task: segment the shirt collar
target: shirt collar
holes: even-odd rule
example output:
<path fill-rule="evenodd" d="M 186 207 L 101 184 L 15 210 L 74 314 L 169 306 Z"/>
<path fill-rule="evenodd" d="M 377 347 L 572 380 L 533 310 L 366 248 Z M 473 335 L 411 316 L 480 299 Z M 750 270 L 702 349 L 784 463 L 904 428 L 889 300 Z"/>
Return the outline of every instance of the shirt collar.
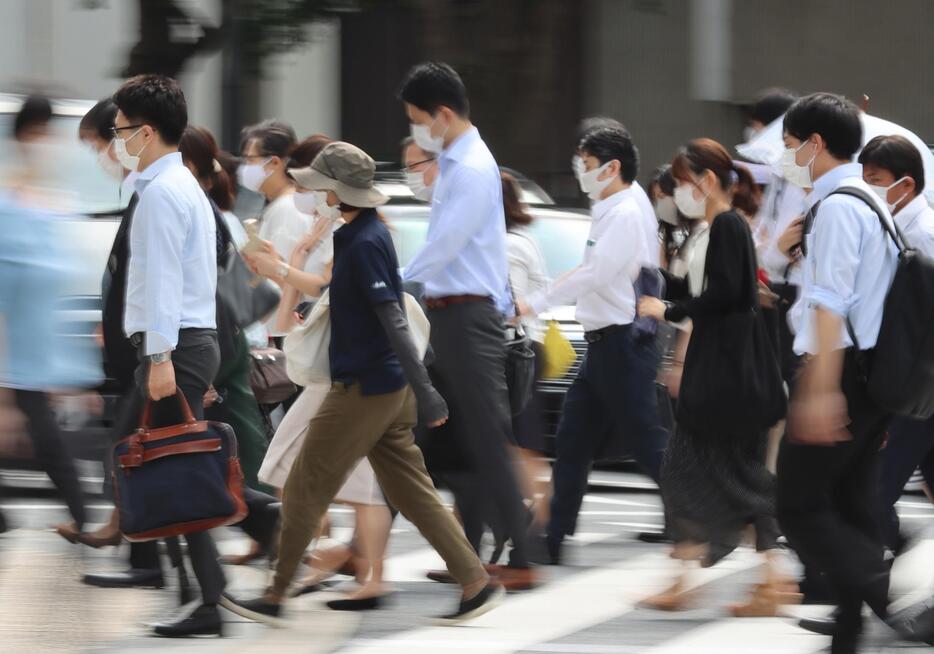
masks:
<path fill-rule="evenodd" d="M 177 166 L 183 166 L 182 156 L 180 152 L 176 151 L 162 156 L 151 164 L 143 171 L 139 175 L 136 181 L 136 187 L 139 192 L 158 176 L 162 173 L 171 168 Z"/>
<path fill-rule="evenodd" d="M 633 187 L 631 186 L 623 190 L 615 193 L 604 199 L 595 202 L 592 206 L 592 215 L 594 221 L 598 221 L 604 217 L 615 207 L 632 194 Z"/>
<path fill-rule="evenodd" d="M 927 209 L 928 204 L 926 199 L 922 193 L 916 197 L 893 217 L 898 227 L 903 231 L 907 231 L 923 212 Z"/>
<path fill-rule="evenodd" d="M 363 229 L 377 219 L 377 213 L 375 209 L 367 208 L 362 211 L 355 219 L 348 223 L 345 223 L 334 232 L 334 239 L 341 244 L 345 244 L 349 242 Z"/>
<path fill-rule="evenodd" d="M 480 140 L 479 131 L 475 126 L 471 126 L 462 134 L 444 149 L 441 154 L 441 159 L 447 159 L 453 161 L 461 161 L 466 155 L 471 146 L 476 142 Z"/>
<path fill-rule="evenodd" d="M 862 181 L 862 166 L 857 163 L 848 163 L 836 167 L 815 181 L 811 192 L 806 199 L 806 204 L 808 209 L 812 208 L 818 202 L 822 201 L 841 185 L 844 179 L 855 177 Z"/>

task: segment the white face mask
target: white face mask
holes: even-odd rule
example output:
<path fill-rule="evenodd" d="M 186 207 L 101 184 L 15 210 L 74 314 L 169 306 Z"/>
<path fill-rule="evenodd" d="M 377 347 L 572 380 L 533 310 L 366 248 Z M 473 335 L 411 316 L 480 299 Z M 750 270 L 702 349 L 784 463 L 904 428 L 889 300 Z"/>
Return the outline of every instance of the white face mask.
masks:
<path fill-rule="evenodd" d="M 579 177 L 579 182 L 581 190 L 587 194 L 593 200 L 600 200 L 603 192 L 617 177 L 612 176 L 602 180 L 597 178 L 606 170 L 612 162 L 610 161 L 593 170 L 581 173 Z"/>
<path fill-rule="evenodd" d="M 322 192 L 321 200 L 317 205 L 315 209 L 316 213 L 324 220 L 335 221 L 341 218 L 341 214 L 339 206 L 332 206 L 327 203 L 327 194 Z"/>
<path fill-rule="evenodd" d="M 132 172 L 139 172 L 140 156 L 148 145 L 148 143 L 143 146 L 135 155 L 129 155 L 127 148 L 127 142 L 139 134 L 142 128 L 140 128 L 132 135 L 126 139 L 118 137 L 113 140 L 114 153 L 118 161 L 123 168 Z"/>
<path fill-rule="evenodd" d="M 811 167 L 816 157 L 816 148 L 814 154 L 805 166 L 798 165 L 796 161 L 796 155 L 799 150 L 809 144 L 816 146 L 816 144 L 810 141 L 806 141 L 797 148 L 786 148 L 783 153 L 780 161 L 782 176 L 790 183 L 801 188 L 812 188 L 813 186 Z"/>
<path fill-rule="evenodd" d="M 878 196 L 879 196 L 889 209 L 891 213 L 895 214 L 895 209 L 899 203 L 903 201 L 909 192 L 907 191 L 903 194 L 893 203 L 888 203 L 888 192 L 897 185 L 909 178 L 903 177 L 887 187 L 884 186 L 870 185 L 870 189 Z"/>
<path fill-rule="evenodd" d="M 246 164 L 239 166 L 237 174 L 239 184 L 245 188 L 253 192 L 259 193 L 262 186 L 265 181 L 272 173 L 265 170 L 265 166 L 272 158 L 268 158 L 262 162 L 257 164 Z"/>
<path fill-rule="evenodd" d="M 677 226 L 680 222 L 678 214 L 678 209 L 676 204 L 674 198 L 666 196 L 658 200 L 655 207 L 656 214 L 659 221 L 670 225 Z"/>
<path fill-rule="evenodd" d="M 694 186 L 689 184 L 683 184 L 676 187 L 674 195 L 674 202 L 680 212 L 689 218 L 696 219 L 702 218 L 706 216 L 706 195 L 700 199 L 694 198 Z"/>
<path fill-rule="evenodd" d="M 303 213 L 310 215 L 315 213 L 317 206 L 321 203 L 326 201 L 326 193 L 320 192 L 295 192 L 293 195 L 293 201 L 297 210 Z"/>
<path fill-rule="evenodd" d="M 412 192 L 415 199 L 425 202 L 431 201 L 433 194 L 433 184 L 429 185 L 425 184 L 423 172 L 406 172 L 406 184 Z"/>
<path fill-rule="evenodd" d="M 101 169 L 110 177 L 118 181 L 123 181 L 125 171 L 123 167 L 118 161 L 114 161 L 108 153 L 113 144 L 113 140 L 108 146 L 97 153 L 97 161 Z"/>
<path fill-rule="evenodd" d="M 440 115 L 428 125 L 410 123 L 410 133 L 416 145 L 421 149 L 431 154 L 436 154 L 442 152 L 444 145 L 444 137 L 448 129 L 447 126 L 440 136 L 432 136 L 431 129 Z"/>

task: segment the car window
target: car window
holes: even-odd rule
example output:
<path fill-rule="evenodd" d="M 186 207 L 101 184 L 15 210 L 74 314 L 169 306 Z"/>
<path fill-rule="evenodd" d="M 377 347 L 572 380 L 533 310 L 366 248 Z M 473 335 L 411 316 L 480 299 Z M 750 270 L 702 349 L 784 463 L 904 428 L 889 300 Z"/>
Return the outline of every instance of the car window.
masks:
<path fill-rule="evenodd" d="M 68 209 L 76 213 L 85 214 L 117 213 L 128 203 L 129 198 L 121 198 L 119 182 L 107 176 L 96 162 L 96 154 L 78 140 L 79 117 L 56 116 L 50 124 L 58 145 L 54 148 L 54 158 L 50 160 L 48 173 L 41 183 L 49 188 L 62 193 L 70 202 Z M 16 163 L 16 154 L 12 149 L 16 146 L 9 138 L 0 138 L 0 171 Z M 0 134 L 5 136 L 11 134 L 14 115 L 4 112 L 0 117 Z"/>

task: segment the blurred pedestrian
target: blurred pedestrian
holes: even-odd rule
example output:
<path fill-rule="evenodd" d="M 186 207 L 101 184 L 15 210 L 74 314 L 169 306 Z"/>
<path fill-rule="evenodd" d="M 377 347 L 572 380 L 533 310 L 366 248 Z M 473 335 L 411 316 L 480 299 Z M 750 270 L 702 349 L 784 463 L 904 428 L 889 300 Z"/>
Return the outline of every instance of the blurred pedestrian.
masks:
<path fill-rule="evenodd" d="M 889 574 L 877 525 L 877 459 L 891 416 L 872 399 L 858 365 L 862 356 L 871 356 L 881 325 L 884 301 L 896 269 L 896 250 L 874 210 L 881 210 L 888 221 L 888 209 L 863 180 L 859 165 L 850 163 L 861 144 L 862 129 L 858 107 L 840 96 L 822 92 L 799 99 L 784 116 L 783 175 L 796 186 L 814 189 L 807 198 L 808 213 L 803 228 L 804 263 L 800 297 L 791 314 L 795 335 L 794 350 L 806 359 L 792 395 L 787 439 L 781 445 L 778 463 L 778 517 L 789 542 L 807 563 L 826 575 L 839 604 L 833 636 L 833 653 L 855 652 L 862 624 L 862 607 L 865 602 L 880 618 L 887 615 Z M 871 205 L 859 198 L 835 193 L 840 188 L 852 188 L 870 196 Z M 844 321 L 850 321 L 858 349 Z"/>
<path fill-rule="evenodd" d="M 921 154 L 913 144 L 902 136 L 880 136 L 871 140 L 863 147 L 858 160 L 863 168 L 863 179 L 889 208 L 898 227 L 909 245 L 928 257 L 934 257 L 934 210 L 929 205 L 923 193 L 926 181 Z M 913 472 L 919 467 L 929 488 L 934 489 L 934 418 L 920 421 L 897 416 L 890 425 L 885 446 L 882 451 L 881 526 L 885 545 L 898 555 L 908 544 L 908 537 L 900 533 L 900 524 L 895 506 Z"/>
<path fill-rule="evenodd" d="M 80 352 L 69 346 L 69 339 L 57 331 L 56 313 L 65 282 L 72 273 L 68 266 L 72 260 L 58 232 L 58 216 L 42 206 L 41 190 L 32 185 L 43 175 L 41 152 L 50 138 L 51 103 L 46 97 L 32 96 L 25 100 L 14 120 L 12 138 L 20 160 L 7 188 L 0 190 L 0 219 L 4 235 L 0 242 L 0 330 L 3 340 L 0 350 L 0 387 L 13 390 L 15 404 L 26 419 L 26 428 L 36 459 L 64 499 L 72 518 L 72 523 L 56 525 L 55 530 L 72 543 L 82 533 L 87 515 L 76 467 L 50 404 L 49 391 L 96 386 L 101 380 L 98 361 L 79 366 Z"/>
<path fill-rule="evenodd" d="M 349 144 L 338 142 L 325 147 L 308 170 L 293 173 L 304 188 L 326 193 L 326 205 L 317 212 L 326 218 L 328 209 L 339 211 L 346 224 L 335 233 L 335 259 L 331 284 L 331 315 L 330 370 L 333 383 L 319 411 L 312 420 L 300 452 L 291 469 L 283 493 L 283 521 L 274 583 L 262 597 L 247 601 L 226 597 L 224 605 L 245 618 L 269 622 L 277 621 L 288 588 L 307 545 L 317 531 L 319 521 L 353 465 L 367 455 L 388 500 L 410 519 L 442 556 L 464 590 L 459 609 L 444 618 L 448 623 L 460 622 L 490 610 L 501 598 L 503 588 L 493 585 L 455 520 L 439 501 L 411 432 L 417 420 L 433 427 L 447 421 L 447 407 L 430 382 L 413 342 L 402 306 L 401 282 L 392 240 L 376 209 L 388 199 L 373 186 L 375 163 L 365 152 Z"/>
<path fill-rule="evenodd" d="M 733 396 L 717 398 L 721 406 L 704 406 L 704 413 L 695 413 L 692 397 L 701 396 L 701 389 L 686 384 L 679 393 L 678 427 L 669 441 L 661 471 L 661 485 L 669 531 L 675 544 L 673 556 L 685 564 L 673 587 L 643 602 L 654 609 L 675 610 L 686 607 L 687 573 L 693 561 L 710 567 L 730 553 L 740 542 L 747 526 L 754 525 L 757 550 L 765 554 L 765 581 L 756 587 L 749 602 L 731 607 L 735 617 L 776 616 L 779 606 L 796 595 L 779 571 L 777 563 L 774 476 L 766 468 L 767 430 L 776 419 L 764 412 L 749 421 L 742 418 Z M 702 257 L 697 252 L 688 264 L 687 279 L 667 275 L 667 303 L 655 298 L 642 298 L 639 303 L 639 315 L 678 322 L 690 318 L 692 327 L 683 365 L 687 379 L 706 385 L 712 383 L 711 376 L 731 374 L 730 362 L 750 356 L 744 346 L 758 336 L 766 340 L 765 326 L 758 308 L 755 251 L 748 223 L 732 206 L 738 202 L 755 206 L 760 194 L 746 168 L 734 164 L 723 146 L 708 138 L 691 141 L 673 161 L 672 172 L 678 184 L 674 195 L 680 211 L 689 218 L 707 221 L 709 240 Z M 765 348 L 766 362 L 747 361 L 757 381 L 773 374 L 775 398 L 765 398 L 768 403 L 784 407 L 777 363 L 770 348 Z M 724 416 L 714 427 L 706 417 L 715 412 Z M 703 364 L 703 374 L 689 374 Z"/>
<path fill-rule="evenodd" d="M 510 449 L 511 414 L 506 383 L 504 314 L 513 313 L 508 284 L 508 270 L 500 172 L 493 157 L 470 118 L 468 95 L 460 76 L 447 64 L 431 62 L 414 66 L 405 77 L 398 92 L 411 125 L 411 135 L 420 149 L 438 156 L 439 177 L 433 196 L 427 241 L 406 266 L 404 280 L 422 283 L 431 326 L 431 345 L 434 352 L 433 378 L 451 404 L 454 435 L 465 456 L 471 475 L 455 490 L 465 529 L 474 548 L 479 548 L 483 525 L 498 526 L 513 545 L 508 563 L 497 574 L 508 590 L 527 590 L 539 580 L 530 566 L 526 532 L 527 510 L 523 503 L 513 455 Z"/>
<path fill-rule="evenodd" d="M 437 153 L 428 152 L 422 149 L 410 135 L 402 141 L 404 174 L 406 178 L 406 183 L 416 200 L 423 202 L 431 202 L 435 183 L 438 177 Z"/>
<path fill-rule="evenodd" d="M 576 317 L 585 330 L 588 351 L 566 396 L 556 439 L 557 454 L 554 469 L 554 494 L 545 542 L 549 563 L 560 564 L 563 539 L 574 533 L 591 466 L 606 445 L 606 433 L 625 435 L 625 445 L 644 472 L 657 481 L 668 433 L 659 423 L 655 383 L 659 359 L 654 337 L 636 336 L 632 327 L 636 314 L 635 282 L 644 268 L 657 270 L 659 259 L 657 222 L 649 200 L 635 180 L 638 170 L 638 153 L 629 133 L 619 123 L 602 121 L 584 132 L 577 149 L 577 174 L 582 191 L 593 201 L 591 227 L 582 264 L 520 304 L 524 316 L 534 316 L 557 304 L 576 303 Z"/>
<path fill-rule="evenodd" d="M 183 162 L 177 146 L 187 125 L 187 104 L 177 81 L 158 75 L 143 75 L 127 80 L 113 96 L 118 109 L 113 128 L 115 153 L 125 169 L 141 172 L 135 184 L 139 198 L 130 231 L 124 330 L 138 351 L 140 362 L 135 374 L 138 391 L 118 421 L 118 433 L 128 434 L 136 429 L 144 402 L 153 401 L 153 427 L 172 425 L 182 421 L 176 391 L 180 389 L 197 419 L 203 417 L 203 398 L 216 375 L 220 363 L 216 329 L 215 295 L 217 274 L 215 218 L 206 194 Z M 212 537 L 205 531 L 185 535 L 192 565 L 202 591 L 202 604 L 190 613 L 153 627 L 158 636 L 222 635 L 222 626 L 217 604 L 226 582 Z"/>
<path fill-rule="evenodd" d="M 524 317 L 521 322 L 526 333 L 530 339 L 535 356 L 535 388 L 525 409 L 513 418 L 513 443 L 517 448 L 523 471 L 523 494 L 534 516 L 534 524 L 537 529 L 544 529 L 548 521 L 551 496 L 551 469 L 545 458 L 545 438 L 544 407 L 541 394 L 537 387 L 541 380 L 544 367 L 544 344 L 545 326 L 539 317 Z M 507 234 L 506 241 L 509 266 L 509 281 L 516 298 L 522 300 L 547 288 L 549 281 L 544 255 L 530 229 L 534 219 L 521 202 L 518 181 L 507 173 L 502 173 L 502 187 Z"/>
<path fill-rule="evenodd" d="M 647 188 L 647 192 L 653 204 L 658 221 L 659 235 L 661 242 L 660 267 L 671 271 L 679 259 L 679 254 L 686 245 L 693 225 L 707 224 L 703 221 L 690 221 L 680 214 L 674 202 L 673 194 L 676 185 L 668 163 L 654 170 Z M 672 273 L 683 275 L 684 270 Z"/>

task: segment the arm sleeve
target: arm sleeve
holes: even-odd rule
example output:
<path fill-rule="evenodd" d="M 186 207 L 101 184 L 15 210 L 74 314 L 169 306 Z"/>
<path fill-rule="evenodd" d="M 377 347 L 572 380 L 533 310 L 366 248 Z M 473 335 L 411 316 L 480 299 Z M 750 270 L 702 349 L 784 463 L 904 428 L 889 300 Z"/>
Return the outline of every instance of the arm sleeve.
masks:
<path fill-rule="evenodd" d="M 183 289 L 182 259 L 184 246 L 189 230 L 189 215 L 167 191 L 158 187 L 151 189 L 137 206 L 130 229 L 130 266 L 140 266 L 145 289 L 142 295 L 147 298 L 145 307 L 144 356 L 172 350 L 177 346 L 180 326 Z"/>
<path fill-rule="evenodd" d="M 436 277 L 446 266 L 457 258 L 461 251 L 488 221 L 499 215 L 498 196 L 482 174 L 472 169 L 461 167 L 454 172 L 444 199 L 442 211 L 438 212 L 437 224 L 431 229 L 425 244 L 415 255 L 404 270 L 405 281 L 426 282 Z"/>
<path fill-rule="evenodd" d="M 576 301 L 582 296 L 613 283 L 621 273 L 634 282 L 642 266 L 650 260 L 644 231 L 639 224 L 640 215 L 636 207 L 604 218 L 611 222 L 606 231 L 588 246 L 592 249 L 585 263 L 559 279 L 546 291 L 535 294 L 526 300 L 536 313 L 540 313 L 555 305 Z"/>
<path fill-rule="evenodd" d="M 686 277 L 680 277 L 672 274 L 667 270 L 660 268 L 659 270 L 663 277 L 665 282 L 665 299 L 671 301 L 682 300 L 690 296 L 688 282 Z"/>
<path fill-rule="evenodd" d="M 814 221 L 808 257 L 813 257 L 815 262 L 813 282 L 804 299 L 844 318 L 855 301 L 855 277 L 859 264 L 862 220 L 853 204 L 859 200 L 852 202 L 841 197 L 832 197 L 822 202 Z M 878 221 L 874 213 L 871 220 Z"/>
<path fill-rule="evenodd" d="M 706 259 L 706 285 L 701 295 L 697 297 L 690 297 L 671 303 L 665 314 L 665 319 L 671 322 L 678 322 L 687 318 L 725 313 L 742 304 L 744 292 L 748 283 L 744 277 L 749 274 L 750 268 L 754 269 L 754 251 L 750 251 L 751 245 L 747 227 L 740 216 L 730 213 L 717 217 L 711 227 L 709 243 Z"/>
<path fill-rule="evenodd" d="M 447 406 L 444 400 L 431 384 L 427 371 L 417 352 L 415 344 L 410 332 L 405 314 L 396 300 L 375 304 L 374 309 L 386 333 L 392 348 L 399 360 L 405 375 L 416 396 L 420 423 L 425 424 L 445 418 L 448 414 Z"/>

